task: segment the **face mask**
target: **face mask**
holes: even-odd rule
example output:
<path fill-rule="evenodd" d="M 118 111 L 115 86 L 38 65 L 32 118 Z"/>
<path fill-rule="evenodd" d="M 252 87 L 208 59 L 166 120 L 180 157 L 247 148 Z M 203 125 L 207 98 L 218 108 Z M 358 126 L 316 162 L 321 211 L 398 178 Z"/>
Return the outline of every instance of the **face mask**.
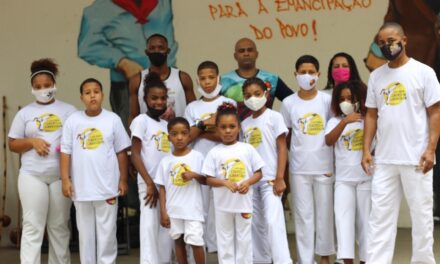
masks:
<path fill-rule="evenodd" d="M 306 90 L 310 90 L 316 86 L 318 80 L 318 76 L 317 75 L 303 74 L 299 74 L 296 76 L 298 84 L 302 89 Z"/>
<path fill-rule="evenodd" d="M 399 41 L 400 42 L 389 44 L 387 44 L 381 47 L 380 48 L 383 54 L 383 55 L 387 60 L 392 61 L 396 59 L 399 56 L 403 49 L 402 43 Z"/>
<path fill-rule="evenodd" d="M 219 76 L 217 79 L 217 84 L 215 89 L 210 93 L 206 93 L 200 85 L 199 85 L 197 89 L 200 94 L 205 98 L 209 99 L 213 99 L 213 98 L 217 97 L 220 92 L 222 87 L 219 80 Z"/>
<path fill-rule="evenodd" d="M 351 102 L 344 101 L 339 104 L 341 110 L 344 115 L 348 115 L 359 110 L 359 103 L 352 104 Z"/>
<path fill-rule="evenodd" d="M 333 68 L 332 72 L 332 76 L 335 82 L 335 85 L 337 85 L 340 83 L 347 82 L 350 78 L 350 68 Z"/>
<path fill-rule="evenodd" d="M 32 87 L 32 95 L 34 95 L 37 101 L 43 103 L 47 103 L 51 101 L 55 96 L 56 92 L 56 88 L 54 85 L 54 87 L 37 90 L 34 90 Z"/>
<path fill-rule="evenodd" d="M 148 56 L 151 63 L 153 65 L 157 67 L 161 66 L 166 63 L 167 59 L 167 54 L 165 53 L 155 52 L 151 52 L 153 53 L 147 53 L 147 57 Z"/>
<path fill-rule="evenodd" d="M 166 107 L 162 109 L 158 109 L 152 108 L 147 105 L 147 112 L 148 116 L 149 116 L 154 119 L 158 120 L 160 117 L 161 116 L 165 113 L 167 109 Z"/>
<path fill-rule="evenodd" d="M 261 109 L 266 103 L 267 102 L 266 93 L 264 93 L 262 97 L 257 97 L 253 96 L 246 100 L 244 100 L 244 103 L 246 107 L 253 111 L 257 111 Z"/>

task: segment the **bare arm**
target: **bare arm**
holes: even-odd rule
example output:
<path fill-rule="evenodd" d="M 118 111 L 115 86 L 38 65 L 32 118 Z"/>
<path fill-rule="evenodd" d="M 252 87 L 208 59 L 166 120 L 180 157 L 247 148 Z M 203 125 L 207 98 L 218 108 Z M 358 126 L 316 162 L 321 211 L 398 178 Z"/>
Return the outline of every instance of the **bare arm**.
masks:
<path fill-rule="evenodd" d="M 193 88 L 193 83 L 191 78 L 186 72 L 180 71 L 180 72 L 179 76 L 182 83 L 185 94 L 186 102 L 188 104 L 196 99 Z"/>
<path fill-rule="evenodd" d="M 191 171 L 184 171 L 186 172 L 182 173 L 182 177 L 184 180 L 185 181 L 189 181 L 193 179 L 194 179 L 201 184 L 206 184 L 206 177 L 203 176 L 195 172 Z"/>
<path fill-rule="evenodd" d="M 287 151 L 286 138 L 286 134 L 282 133 L 284 134 L 279 135 L 276 140 L 277 152 L 277 167 L 276 178 L 274 184 L 274 193 L 277 195 L 282 195 L 286 188 L 286 184 L 284 180 L 287 162 Z"/>
<path fill-rule="evenodd" d="M 362 120 L 362 117 L 360 113 L 351 113 L 351 114 L 342 119 L 336 127 L 329 133 L 325 136 L 325 139 L 326 145 L 330 146 L 334 145 L 339 138 L 347 124 Z"/>
<path fill-rule="evenodd" d="M 166 191 L 163 185 L 161 185 L 159 189 L 159 197 L 160 209 L 160 213 L 161 225 L 166 228 L 170 228 L 170 220 L 167 212 L 166 205 Z"/>
<path fill-rule="evenodd" d="M 240 184 L 238 187 L 238 192 L 241 194 L 246 194 L 248 191 L 251 185 L 255 184 L 257 182 L 262 179 L 262 173 L 260 168 L 259 170 L 255 171 L 253 175 L 248 179 L 240 183 Z"/>
<path fill-rule="evenodd" d="M 231 190 L 231 192 L 235 193 L 237 190 L 238 186 L 234 183 L 228 180 L 223 179 L 219 179 L 215 177 L 209 176 L 207 176 L 206 179 L 206 184 L 213 187 L 226 187 Z"/>
<path fill-rule="evenodd" d="M 61 152 L 60 155 L 60 172 L 62 183 L 62 191 L 64 196 L 69 198 L 73 198 L 72 197 L 74 193 L 73 186 L 70 177 L 70 162 L 71 156 L 72 155 Z"/>
<path fill-rule="evenodd" d="M 138 100 L 138 91 L 140 86 L 141 80 L 141 74 L 139 73 L 129 79 L 129 112 L 128 125 L 129 127 L 131 123 L 134 118 L 138 115 L 139 115 L 140 109 L 139 103 Z"/>
<path fill-rule="evenodd" d="M 429 127 L 429 135 L 427 148 L 421 157 L 419 166 L 421 166 L 423 173 L 427 173 L 433 167 L 435 160 L 435 152 L 439 137 L 440 133 L 440 102 L 438 102 L 428 108 L 427 108 Z"/>
<path fill-rule="evenodd" d="M 49 152 L 49 150 L 50 144 L 46 141 L 40 138 L 27 138 L 19 139 L 9 138 L 8 143 L 9 149 L 13 152 L 18 153 L 20 154 L 28 151 L 32 149 L 35 149 L 38 155 L 42 156 L 46 156 Z"/>
<path fill-rule="evenodd" d="M 198 128 L 194 126 L 190 128 L 190 142 L 194 142 L 203 132 Z"/>
<path fill-rule="evenodd" d="M 118 187 L 120 196 L 125 196 L 127 192 L 128 188 L 127 179 L 128 181 L 128 159 L 126 150 L 124 150 L 117 153 L 117 154 L 120 176 L 119 183 Z"/>
<path fill-rule="evenodd" d="M 369 175 L 371 175 L 370 168 L 373 164 L 373 162 L 371 154 L 371 145 L 374 137 L 376 133 L 377 126 L 378 112 L 377 108 L 368 108 L 367 111 L 365 119 L 364 128 L 364 136 L 363 153 L 362 162 L 361 164 L 365 172 Z"/>

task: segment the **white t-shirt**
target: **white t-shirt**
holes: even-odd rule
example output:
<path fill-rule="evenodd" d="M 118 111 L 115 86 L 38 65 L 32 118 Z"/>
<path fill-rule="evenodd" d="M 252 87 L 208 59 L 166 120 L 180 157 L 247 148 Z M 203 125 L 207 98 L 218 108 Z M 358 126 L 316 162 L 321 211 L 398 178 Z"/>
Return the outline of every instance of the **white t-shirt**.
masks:
<path fill-rule="evenodd" d="M 270 109 L 266 109 L 263 114 L 254 119 L 251 115 L 241 123 L 243 137 L 243 141 L 252 145 L 264 160 L 266 165 L 262 169 L 263 176 L 262 180 L 272 180 L 276 177 L 278 157 L 276 141 L 278 137 L 283 134 L 287 134 L 288 130 L 280 113 Z"/>
<path fill-rule="evenodd" d="M 131 138 L 135 137 L 140 139 L 142 143 L 141 156 L 143 162 L 151 178 L 154 180 L 156 169 L 161 159 L 170 153 L 171 149 L 171 145 L 168 139 L 167 126 L 167 122 L 164 120 L 157 121 L 148 116 L 148 115 L 144 113 L 137 116 L 132 122 L 130 126 L 131 134 Z M 138 184 L 146 184 L 141 176 L 138 172 Z"/>
<path fill-rule="evenodd" d="M 287 127 L 292 129 L 289 160 L 290 172 L 294 174 L 325 174 L 333 172 L 333 157 L 332 148 L 325 145 L 325 130 L 326 124 L 331 115 L 330 107 L 331 103 L 331 98 L 328 94 L 318 91 L 317 95 L 312 100 L 304 100 L 299 97 L 297 93 L 289 96 L 283 100 L 281 107 L 281 113 Z"/>
<path fill-rule="evenodd" d="M 363 144 L 364 126 L 364 122 L 360 121 L 347 124 L 335 144 L 334 150 L 335 154 L 336 181 L 362 181 L 371 180 L 371 177 L 366 175 L 361 166 Z M 342 121 L 342 117 L 332 117 L 327 124 L 325 134 L 328 134 Z"/>
<path fill-rule="evenodd" d="M 369 78 L 368 89 L 366 104 L 367 108 L 376 108 L 378 111 L 377 130 L 376 135 L 377 143 L 375 153 L 375 163 L 384 164 L 417 165 L 423 152 L 424 152 L 427 146 L 429 134 L 428 118 L 426 109 L 439 101 L 440 101 L 440 85 L 432 68 L 412 58 L 405 64 L 397 68 L 391 68 L 386 64 L 373 71 Z"/>
<path fill-rule="evenodd" d="M 33 138 L 40 138 L 46 141 L 50 144 L 49 154 L 43 157 L 38 155 L 34 148 L 21 154 L 21 163 L 20 174 L 27 174 L 35 176 L 60 176 L 59 161 L 59 147 L 61 140 L 62 128 L 66 120 L 72 113 L 76 111 L 75 106 L 56 100 L 53 103 L 46 105 L 39 104 L 34 102 L 26 106 L 19 111 L 14 118 L 8 136 L 10 138 L 16 139 Z"/>
<path fill-rule="evenodd" d="M 204 221 L 202 200 L 200 184 L 194 179 L 187 182 L 183 181 L 182 173 L 186 171 L 192 171 L 199 174 L 201 173 L 203 162 L 203 154 L 192 149 L 189 153 L 184 156 L 175 156 L 171 154 L 165 157 L 160 161 L 155 178 L 155 183 L 164 186 L 166 191 L 166 207 L 169 217 L 179 219 L 199 221 Z"/>
<path fill-rule="evenodd" d="M 235 107 L 237 103 L 233 100 L 223 96 L 219 96 L 219 97 L 212 101 L 207 102 L 200 99 L 192 102 L 186 107 L 185 112 L 185 118 L 189 121 L 190 126 L 194 126 L 198 121 L 203 121 L 208 119 L 216 113 L 217 109 L 223 102 L 227 102 L 232 103 Z M 206 156 L 207 152 L 219 143 L 203 138 L 199 138 L 194 141 L 193 149 L 194 149 L 200 152 Z M 215 128 L 210 128 L 215 130 Z"/>
<path fill-rule="evenodd" d="M 86 115 L 85 111 L 77 111 L 68 118 L 63 129 L 61 148 L 62 153 L 71 154 L 71 175 L 74 192 L 73 201 L 93 201 L 104 200 L 118 196 L 118 187 L 120 174 L 119 170 L 119 166 L 116 154 L 124 150 L 129 147 L 131 143 L 120 118 L 114 113 L 103 109 L 99 115 L 93 117 Z"/>
<path fill-rule="evenodd" d="M 263 167 L 264 163 L 257 151 L 251 145 L 241 142 L 234 143 L 236 144 L 230 145 L 219 144 L 209 151 L 203 164 L 202 174 L 222 179 L 227 179 L 238 184 L 251 177 L 255 172 Z M 215 208 L 222 211 L 238 213 L 252 213 L 253 208 L 252 205 L 253 189 L 251 185 L 247 194 L 232 193 L 227 187 L 217 187 L 213 188 L 214 200 Z"/>

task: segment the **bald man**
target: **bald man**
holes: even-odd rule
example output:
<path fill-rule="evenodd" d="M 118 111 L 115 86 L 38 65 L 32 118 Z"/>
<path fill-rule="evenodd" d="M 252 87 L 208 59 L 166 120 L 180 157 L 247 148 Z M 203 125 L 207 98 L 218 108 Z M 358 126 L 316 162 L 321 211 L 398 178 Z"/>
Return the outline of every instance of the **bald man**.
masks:
<path fill-rule="evenodd" d="M 366 105 L 368 109 L 365 120 L 362 166 L 370 176 L 374 165 L 374 176 L 372 180 L 372 205 L 369 223 L 369 230 L 367 246 L 367 264 L 391 264 L 394 250 L 400 204 L 402 196 L 406 198 L 410 211 L 412 226 L 412 256 L 411 263 L 434 264 L 433 245 L 433 221 L 432 217 L 433 203 L 433 192 L 432 188 L 433 176 L 432 170 L 435 158 L 435 152 L 440 132 L 440 85 L 432 68 L 412 58 L 408 57 L 406 51 L 407 39 L 401 26 L 396 23 L 386 23 L 380 29 L 378 35 L 378 44 L 384 56 L 389 62 L 378 68 L 372 72 L 369 79 Z M 371 153 L 371 143 L 376 136 L 376 144 L 374 162 Z"/>
<path fill-rule="evenodd" d="M 236 101 L 237 103 L 238 111 L 240 119 L 243 120 L 251 114 L 251 111 L 244 105 L 243 100 L 242 85 L 248 78 L 257 77 L 263 80 L 267 85 L 269 93 L 266 105 L 268 108 L 272 108 L 274 98 L 278 98 L 281 102 L 285 98 L 294 93 L 283 81 L 278 75 L 256 68 L 256 61 L 258 57 L 258 52 L 255 42 L 248 38 L 242 38 L 236 42 L 235 46 L 234 57 L 238 64 L 238 68 L 221 76 L 221 83 L 222 87 L 221 94 Z"/>

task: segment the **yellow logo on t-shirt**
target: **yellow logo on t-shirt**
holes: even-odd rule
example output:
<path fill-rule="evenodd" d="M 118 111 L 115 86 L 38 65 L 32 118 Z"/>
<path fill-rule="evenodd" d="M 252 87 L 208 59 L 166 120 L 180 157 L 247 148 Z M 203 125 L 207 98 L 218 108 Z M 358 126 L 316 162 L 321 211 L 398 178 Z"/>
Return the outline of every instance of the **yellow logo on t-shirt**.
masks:
<path fill-rule="evenodd" d="M 97 148 L 103 143 L 104 139 L 102 132 L 99 129 L 95 128 L 87 128 L 77 135 L 77 139 L 78 139 L 83 149 L 92 150 Z"/>
<path fill-rule="evenodd" d="M 52 132 L 56 131 L 62 127 L 62 123 L 60 119 L 57 115 L 50 113 L 46 113 L 33 119 L 35 122 L 37 126 L 38 130 L 46 132 Z"/>
<path fill-rule="evenodd" d="M 221 164 L 221 174 L 224 178 L 233 182 L 238 182 L 245 178 L 246 174 L 246 169 L 245 165 L 241 160 L 236 158 L 226 160 L 224 163 Z"/>
<path fill-rule="evenodd" d="M 244 133 L 244 141 L 249 144 L 251 144 L 254 148 L 258 148 L 262 141 L 262 134 L 259 128 L 257 127 L 249 127 Z"/>
<path fill-rule="evenodd" d="M 341 141 L 342 140 L 345 147 L 348 151 L 361 151 L 363 148 L 363 129 L 352 129 L 354 130 L 350 130 L 343 135 L 341 137 Z"/>
<path fill-rule="evenodd" d="M 321 133 L 322 130 L 323 132 L 324 127 L 324 123 L 323 119 L 319 114 L 315 113 L 308 113 L 303 116 L 303 117 L 298 119 L 298 123 L 300 127 L 300 129 L 303 134 L 310 135 L 317 135 Z"/>
<path fill-rule="evenodd" d="M 190 181 L 184 181 L 183 177 L 182 179 L 182 174 L 187 171 L 191 171 L 191 169 L 187 164 L 183 163 L 177 163 L 177 164 L 173 166 L 170 172 L 171 180 L 174 185 L 179 187 L 187 185 Z"/>
<path fill-rule="evenodd" d="M 170 142 L 169 142 L 167 133 L 160 130 L 155 134 L 153 135 L 151 139 L 153 139 L 155 143 L 157 150 L 162 152 L 169 153 L 170 151 Z"/>
<path fill-rule="evenodd" d="M 404 101 L 406 100 L 407 96 L 406 92 L 406 88 L 402 83 L 398 82 L 394 82 L 390 84 L 386 87 L 387 88 L 382 89 L 380 93 L 383 97 L 386 105 L 390 105 L 393 106 L 398 105 Z"/>

